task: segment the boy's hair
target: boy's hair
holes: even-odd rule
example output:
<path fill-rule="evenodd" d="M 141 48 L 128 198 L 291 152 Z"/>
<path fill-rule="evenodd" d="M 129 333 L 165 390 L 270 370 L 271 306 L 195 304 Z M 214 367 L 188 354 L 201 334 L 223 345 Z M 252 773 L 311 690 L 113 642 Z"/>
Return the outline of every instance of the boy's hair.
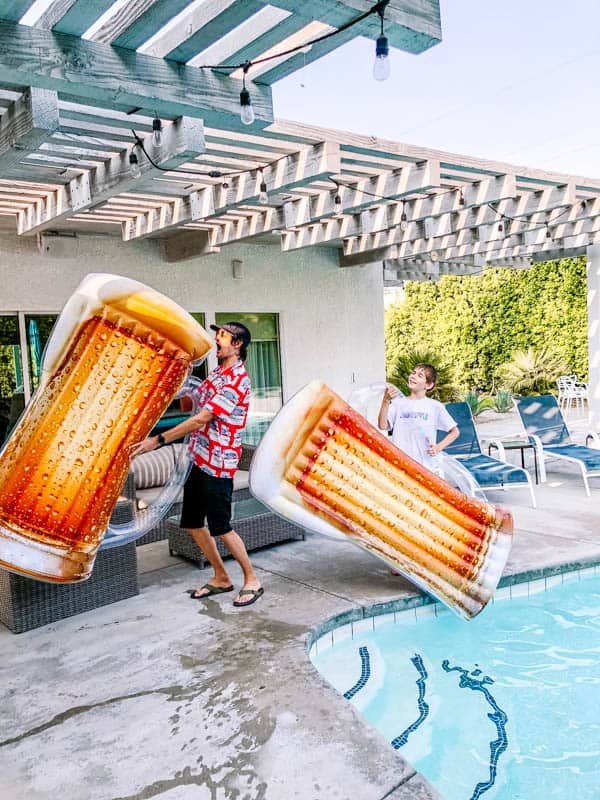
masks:
<path fill-rule="evenodd" d="M 428 363 L 418 363 L 413 366 L 413 369 L 420 368 L 424 371 L 427 382 L 431 384 L 430 389 L 434 387 L 437 381 L 437 372 L 436 368 L 432 365 Z"/>

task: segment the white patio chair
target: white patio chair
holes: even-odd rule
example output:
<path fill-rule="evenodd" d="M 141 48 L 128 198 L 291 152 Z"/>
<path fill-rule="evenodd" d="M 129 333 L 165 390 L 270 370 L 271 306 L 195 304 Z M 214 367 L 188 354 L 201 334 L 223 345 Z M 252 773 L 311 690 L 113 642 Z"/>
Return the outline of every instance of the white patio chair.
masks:
<path fill-rule="evenodd" d="M 557 399 L 560 410 L 566 411 L 573 408 L 583 411 L 586 403 L 589 399 L 589 392 L 587 384 L 582 382 L 578 381 L 576 375 L 564 375 L 559 377 L 556 381 L 558 389 L 558 397 Z"/>

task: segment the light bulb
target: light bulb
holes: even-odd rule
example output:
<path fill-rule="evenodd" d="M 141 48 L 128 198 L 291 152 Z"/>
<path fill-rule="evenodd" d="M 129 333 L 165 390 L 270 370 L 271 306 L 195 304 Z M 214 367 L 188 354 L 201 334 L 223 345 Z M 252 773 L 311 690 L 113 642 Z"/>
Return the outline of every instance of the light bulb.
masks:
<path fill-rule="evenodd" d="M 132 177 L 137 178 L 141 176 L 141 171 L 137 155 L 133 152 L 130 152 L 129 157 L 130 170 Z"/>
<path fill-rule="evenodd" d="M 260 184 L 260 190 L 258 198 L 258 202 L 264 205 L 269 203 L 269 199 L 267 191 L 267 187 L 266 183 L 263 179 Z"/>
<path fill-rule="evenodd" d="M 162 122 L 160 118 L 153 118 L 152 128 L 153 132 L 152 137 L 152 143 L 153 147 L 157 149 L 162 146 Z"/>
<path fill-rule="evenodd" d="M 244 87 L 240 93 L 240 115 L 242 123 L 246 125 L 251 125 L 255 120 L 255 114 L 251 102 L 250 92 Z"/>
<path fill-rule="evenodd" d="M 376 49 L 375 60 L 373 68 L 373 78 L 378 81 L 383 81 L 388 79 L 390 75 L 389 45 L 387 37 L 384 35 L 380 35 L 376 41 Z"/>

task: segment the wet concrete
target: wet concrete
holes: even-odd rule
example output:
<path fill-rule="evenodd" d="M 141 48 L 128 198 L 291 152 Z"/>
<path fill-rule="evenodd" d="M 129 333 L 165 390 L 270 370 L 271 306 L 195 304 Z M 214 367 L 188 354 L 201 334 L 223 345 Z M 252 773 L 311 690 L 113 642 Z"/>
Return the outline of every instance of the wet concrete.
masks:
<path fill-rule="evenodd" d="M 189 600 L 185 588 L 202 585 L 209 576 L 183 560 L 169 557 L 166 541 L 139 548 L 141 595 L 17 636 L 0 626 L 0 678 L 4 698 L 0 713 L 0 797 L 4 800 L 277 800 L 431 800 L 439 796 L 418 773 L 323 680 L 309 662 L 306 646 L 313 629 L 336 615 L 360 617 L 375 605 L 382 607 L 420 595 L 406 580 L 391 575 L 386 565 L 354 547 L 309 534 L 305 542 L 289 542 L 252 555 L 266 592 L 250 609 L 234 609 L 230 593 L 202 602 Z M 548 485 L 535 487 L 539 508 L 531 509 L 527 490 L 495 493 L 490 499 L 512 509 L 517 530 L 505 580 L 567 562 L 573 565 L 600 562 L 600 478 L 592 481 L 592 497 L 588 499 L 575 472 L 551 471 Z M 240 572 L 232 565 L 234 584 L 240 586 Z"/>

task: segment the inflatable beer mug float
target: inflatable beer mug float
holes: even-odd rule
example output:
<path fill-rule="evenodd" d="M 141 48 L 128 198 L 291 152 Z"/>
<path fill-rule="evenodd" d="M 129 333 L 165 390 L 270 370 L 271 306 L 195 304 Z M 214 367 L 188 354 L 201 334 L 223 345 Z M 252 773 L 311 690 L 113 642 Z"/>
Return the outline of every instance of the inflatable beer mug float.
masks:
<path fill-rule="evenodd" d="M 44 355 L 40 385 L 0 455 L 0 567 L 49 582 L 79 582 L 90 576 L 95 557 L 106 530 L 115 542 L 124 540 L 109 528 L 109 520 L 130 467 L 129 447 L 147 436 L 183 384 L 192 363 L 204 360 L 213 342 L 197 322 L 173 301 L 133 279 L 107 274 L 89 274 L 67 302 L 53 330 Z M 145 533 L 142 528 L 129 536 L 129 540 Z M 157 518 L 146 515 L 151 525 Z"/>

